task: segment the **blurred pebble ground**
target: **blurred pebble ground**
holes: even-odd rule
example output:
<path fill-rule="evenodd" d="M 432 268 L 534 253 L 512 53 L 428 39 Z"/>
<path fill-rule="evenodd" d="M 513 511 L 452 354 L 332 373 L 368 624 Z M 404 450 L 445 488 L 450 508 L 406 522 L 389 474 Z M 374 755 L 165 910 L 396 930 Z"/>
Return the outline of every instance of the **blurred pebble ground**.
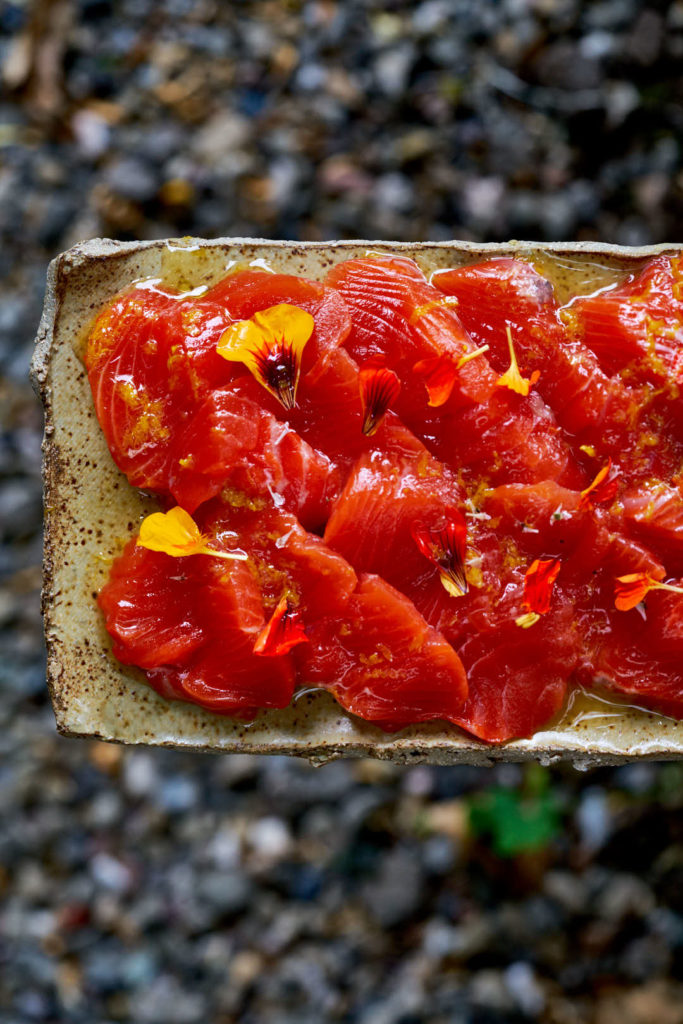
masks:
<path fill-rule="evenodd" d="M 507 1024 L 683 1024 L 683 772 L 680 765 L 641 764 L 582 775 L 568 768 L 399 768 L 366 760 L 317 768 L 283 758 L 210 757 L 65 740 L 56 735 L 45 691 L 38 600 L 40 565 L 40 414 L 26 379 L 49 257 L 86 237 L 150 238 L 191 234 L 300 238 L 373 237 L 404 239 L 596 239 L 637 245 L 683 238 L 683 2 L 500 0 L 191 2 L 187 0 L 0 0 L 0 923 L 0 1024 L 43 1022 L 166 1024 Z"/>

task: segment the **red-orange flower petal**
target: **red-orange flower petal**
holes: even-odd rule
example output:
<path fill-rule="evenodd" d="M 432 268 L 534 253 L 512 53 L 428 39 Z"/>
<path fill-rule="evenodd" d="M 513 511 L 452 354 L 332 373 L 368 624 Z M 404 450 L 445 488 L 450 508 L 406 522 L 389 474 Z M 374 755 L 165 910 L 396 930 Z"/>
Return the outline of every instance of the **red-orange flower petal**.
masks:
<path fill-rule="evenodd" d="M 619 474 L 613 467 L 611 458 L 608 458 L 607 464 L 601 468 L 588 488 L 582 491 L 579 503 L 579 509 L 590 508 L 597 504 L 607 504 L 614 500 L 618 488 Z"/>
<path fill-rule="evenodd" d="M 373 359 L 365 363 L 361 368 L 359 374 L 359 385 L 363 414 L 362 433 L 367 436 L 372 436 L 377 430 L 384 416 L 389 408 L 396 400 L 400 392 L 401 386 L 398 376 L 380 361 Z"/>
<path fill-rule="evenodd" d="M 280 656 L 286 654 L 295 646 L 308 640 L 304 628 L 300 613 L 293 608 L 288 598 L 283 595 L 268 622 L 257 638 L 253 650 L 255 654 L 265 656 Z"/>
<path fill-rule="evenodd" d="M 667 590 L 676 593 L 683 594 L 683 588 L 658 581 L 646 573 L 640 572 L 617 577 L 615 583 L 615 607 L 621 611 L 627 611 L 636 607 L 646 596 L 649 591 L 655 589 Z"/>
<path fill-rule="evenodd" d="M 414 364 L 413 371 L 417 376 L 422 377 L 428 393 L 428 404 L 433 407 L 443 406 L 450 396 L 457 378 L 457 366 L 453 359 L 450 355 L 443 354 L 418 361 Z"/>
<path fill-rule="evenodd" d="M 432 528 L 419 521 L 412 524 L 411 531 L 414 540 L 421 553 L 434 565 L 438 568 L 442 585 L 451 596 L 458 597 L 467 593 L 468 589 L 464 563 L 467 543 L 467 525 L 464 516 L 456 509 L 449 509 L 447 522 L 442 527 Z"/>
<path fill-rule="evenodd" d="M 428 393 L 428 404 L 434 408 L 445 404 L 451 394 L 458 376 L 458 371 L 468 362 L 480 356 L 489 350 L 489 346 L 485 345 L 473 351 L 466 351 L 457 361 L 451 354 L 444 354 L 418 361 L 413 365 L 413 371 L 417 376 L 422 377 Z"/>
<path fill-rule="evenodd" d="M 542 615 L 549 611 L 552 597 L 553 588 L 561 567 L 560 559 L 535 559 L 525 574 L 523 601 L 523 607 L 526 612 Z"/>
<path fill-rule="evenodd" d="M 651 588 L 648 574 L 642 572 L 624 575 L 615 580 L 615 605 L 618 610 L 627 611 L 637 606 L 644 598 Z"/>

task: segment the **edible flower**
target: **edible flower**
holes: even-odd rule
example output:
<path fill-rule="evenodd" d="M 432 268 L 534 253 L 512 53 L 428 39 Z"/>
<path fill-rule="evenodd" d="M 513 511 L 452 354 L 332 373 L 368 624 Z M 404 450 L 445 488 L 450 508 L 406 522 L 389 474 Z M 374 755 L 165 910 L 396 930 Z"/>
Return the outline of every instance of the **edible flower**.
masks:
<path fill-rule="evenodd" d="M 516 624 L 522 628 L 529 628 L 537 622 L 541 616 L 549 611 L 551 602 L 553 588 L 561 567 L 560 559 L 535 559 L 525 574 L 522 606 L 526 612 L 515 620 Z"/>
<path fill-rule="evenodd" d="M 283 595 L 268 622 L 257 638 L 253 648 L 255 654 L 265 656 L 280 656 L 288 653 L 290 649 L 302 642 L 308 642 L 308 638 L 305 633 L 303 623 L 299 612 L 295 610 L 287 596 Z"/>
<path fill-rule="evenodd" d="M 459 597 L 467 594 L 468 588 L 464 564 L 467 540 L 467 526 L 464 516 L 456 509 L 447 510 L 448 520 L 443 527 L 432 529 L 420 521 L 413 523 L 411 529 L 412 536 L 422 555 L 438 568 L 441 583 L 450 596 Z"/>
<path fill-rule="evenodd" d="M 295 407 L 303 349 L 313 333 L 315 323 L 313 317 L 303 309 L 286 303 L 282 303 L 256 313 L 251 319 L 237 321 L 229 326 L 221 336 L 216 351 L 226 360 L 244 363 L 259 383 L 289 411 Z"/>
<path fill-rule="evenodd" d="M 183 557 L 199 554 L 204 554 L 223 559 L 246 560 L 248 556 L 242 551 L 230 552 L 218 551 L 208 546 L 206 538 L 202 534 L 192 518 L 183 508 L 177 506 L 172 508 L 166 513 L 154 513 L 146 517 L 141 524 L 137 545 L 153 551 L 163 552 L 173 557 Z"/>
<path fill-rule="evenodd" d="M 627 611 L 636 607 L 645 597 L 650 590 L 657 589 L 666 590 L 683 595 L 683 587 L 676 586 L 658 581 L 645 572 L 628 574 L 615 579 L 615 607 L 621 611 Z"/>
<path fill-rule="evenodd" d="M 527 396 L 531 388 L 538 380 L 540 376 L 540 370 L 534 370 L 529 379 L 522 377 L 520 372 L 515 354 L 510 326 L 508 324 L 506 328 L 508 345 L 511 362 L 509 369 L 503 374 L 499 378 L 496 382 L 497 386 L 506 387 L 523 396 Z"/>
<path fill-rule="evenodd" d="M 428 404 L 434 408 L 445 404 L 451 394 L 457 378 L 457 374 L 461 367 L 471 360 L 483 354 L 489 350 L 489 346 L 485 345 L 473 351 L 465 352 L 457 361 L 451 354 L 444 354 L 418 361 L 413 367 L 413 372 L 422 377 L 428 393 Z"/>
<path fill-rule="evenodd" d="M 612 461 L 609 457 L 607 464 L 601 468 L 592 482 L 586 489 L 582 491 L 579 503 L 579 509 L 588 509 L 597 504 L 606 504 L 614 500 L 618 486 L 618 471 L 613 469 Z"/>
<path fill-rule="evenodd" d="M 401 387 L 399 379 L 395 372 L 386 367 L 380 358 L 373 358 L 364 363 L 359 372 L 359 385 L 363 416 L 362 432 L 367 437 L 374 435 L 389 407 L 394 403 L 400 392 Z"/>

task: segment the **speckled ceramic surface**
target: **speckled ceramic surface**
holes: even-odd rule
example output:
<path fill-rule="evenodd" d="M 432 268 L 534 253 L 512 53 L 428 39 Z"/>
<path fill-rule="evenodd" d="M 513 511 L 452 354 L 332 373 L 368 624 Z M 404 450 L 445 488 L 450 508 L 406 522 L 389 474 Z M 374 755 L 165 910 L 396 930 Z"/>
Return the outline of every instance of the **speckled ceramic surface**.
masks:
<path fill-rule="evenodd" d="M 95 600 L 112 560 L 156 503 L 136 492 L 114 466 L 94 414 L 87 378 L 80 357 L 91 321 L 101 306 L 118 290 L 141 278 L 157 277 L 184 290 L 215 281 L 231 264 L 265 261 L 278 270 L 319 279 L 333 263 L 370 252 L 400 252 L 416 259 L 425 272 L 497 255 L 515 255 L 530 260 L 553 281 L 560 300 L 604 286 L 657 253 L 681 249 L 671 246 L 630 249 L 596 243 L 543 245 L 523 242 L 482 245 L 455 242 L 414 244 L 359 241 L 303 244 L 239 239 L 125 243 L 97 240 L 77 246 L 52 262 L 33 366 L 33 378 L 45 404 L 46 426 L 44 453 L 46 538 L 43 599 L 48 656 L 48 679 L 59 730 L 68 735 L 91 736 L 118 742 L 156 744 L 199 750 L 295 754 L 317 761 L 359 755 L 409 762 L 486 764 L 492 760 L 573 760 L 579 767 L 637 758 L 683 758 L 683 722 L 577 695 L 555 725 L 529 738 L 494 747 L 475 740 L 455 727 L 436 724 L 411 728 L 392 736 L 345 714 L 327 693 L 304 693 L 285 711 L 263 713 L 248 727 L 181 702 L 168 702 L 157 696 L 134 670 L 125 670 L 114 660 Z"/>

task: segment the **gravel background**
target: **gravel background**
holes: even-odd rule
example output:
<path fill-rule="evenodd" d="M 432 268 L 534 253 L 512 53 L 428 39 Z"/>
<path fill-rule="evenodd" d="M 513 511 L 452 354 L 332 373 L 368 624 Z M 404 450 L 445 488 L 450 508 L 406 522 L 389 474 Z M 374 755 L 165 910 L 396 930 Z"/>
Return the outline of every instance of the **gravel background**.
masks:
<path fill-rule="evenodd" d="M 594 238 L 634 245 L 682 238 L 683 2 L 638 3 L 634 0 L 465 0 L 219 3 L 212 0 L 40 0 L 30 3 L 0 1 L 0 939 L 0 1024 L 55 1022 L 162 1024 L 522 1024 L 683 1024 L 683 771 L 680 766 L 643 764 L 582 775 L 568 769 L 400 769 L 369 761 L 312 767 L 285 759 L 213 758 L 65 740 L 57 737 L 45 693 L 38 600 L 40 549 L 39 410 L 25 381 L 49 257 L 81 238 L 237 234 L 298 238 L 373 237 L 416 239 Z"/>

